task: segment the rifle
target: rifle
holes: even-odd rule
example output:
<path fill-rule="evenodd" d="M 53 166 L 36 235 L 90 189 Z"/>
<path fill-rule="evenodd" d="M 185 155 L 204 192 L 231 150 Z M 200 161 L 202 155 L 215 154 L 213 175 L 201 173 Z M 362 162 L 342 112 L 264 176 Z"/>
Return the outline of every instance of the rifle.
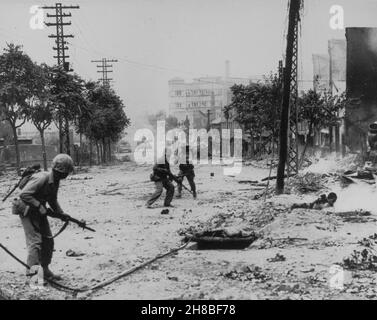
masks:
<path fill-rule="evenodd" d="M 50 208 L 48 208 L 47 211 L 47 216 L 49 216 L 53 218 L 57 218 L 67 223 L 71 222 L 74 223 L 80 227 L 87 230 L 94 232 L 96 232 L 95 230 L 87 226 L 85 221 L 83 220 L 78 220 L 68 215 L 62 215 L 58 214 L 55 212 Z"/>
<path fill-rule="evenodd" d="M 169 177 L 171 177 L 177 184 L 181 184 L 183 188 L 190 192 L 192 194 L 194 193 L 184 185 L 182 181 L 180 181 L 180 179 L 172 173 L 170 172 L 168 173 Z"/>
<path fill-rule="evenodd" d="M 178 184 L 181 184 L 183 188 L 190 192 L 192 194 L 194 193 L 184 185 L 177 176 L 174 175 L 170 170 L 166 169 L 158 169 L 162 172 L 166 174 L 173 180 Z"/>
<path fill-rule="evenodd" d="M 5 202 L 13 193 L 18 187 L 23 188 L 29 180 L 31 176 L 35 173 L 39 172 L 41 168 L 40 164 L 36 164 L 34 165 L 26 168 L 23 172 L 20 179 L 11 190 L 2 200 L 2 202 Z"/>

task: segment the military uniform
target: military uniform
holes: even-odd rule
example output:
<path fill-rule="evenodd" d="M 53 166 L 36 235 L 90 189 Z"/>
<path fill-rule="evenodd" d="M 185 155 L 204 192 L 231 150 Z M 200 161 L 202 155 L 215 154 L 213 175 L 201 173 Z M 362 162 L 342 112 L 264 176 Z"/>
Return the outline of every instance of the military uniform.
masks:
<path fill-rule="evenodd" d="M 155 182 L 155 191 L 151 197 L 147 202 L 147 206 L 149 207 L 160 197 L 165 187 L 166 191 L 166 196 L 164 202 L 164 206 L 170 206 L 172 200 L 174 195 L 174 186 L 171 181 L 171 176 L 170 165 L 166 160 L 164 164 L 156 164 L 153 168 L 153 173 L 151 176 L 151 180 Z"/>
<path fill-rule="evenodd" d="M 178 176 L 179 180 L 178 185 L 178 197 L 181 197 L 182 187 L 183 181 L 185 177 L 186 177 L 191 189 L 193 193 L 194 198 L 196 198 L 196 186 L 194 180 L 195 176 L 194 169 L 194 165 L 189 163 L 189 161 L 185 161 L 187 162 L 179 165 L 179 171 L 180 169 Z"/>
<path fill-rule="evenodd" d="M 44 172 L 33 175 L 28 183 L 22 191 L 20 195 L 21 205 L 16 203 L 14 205 L 20 216 L 25 234 L 28 253 L 27 264 L 31 267 L 35 265 L 40 265 L 46 268 L 51 262 L 54 246 L 54 241 L 51 232 L 47 216 L 40 213 L 39 209 L 41 205 L 44 206 L 48 203 L 52 210 L 59 214 L 64 214 L 57 200 L 57 196 L 59 187 L 59 181 L 55 180 L 52 172 L 48 173 Z"/>
<path fill-rule="evenodd" d="M 311 203 L 307 203 L 297 204 L 292 205 L 291 209 L 301 208 L 306 209 L 310 209 L 319 210 L 330 207 L 333 207 L 336 200 L 335 198 L 335 201 L 329 201 L 328 197 L 324 194 L 318 198 L 318 199 Z"/>

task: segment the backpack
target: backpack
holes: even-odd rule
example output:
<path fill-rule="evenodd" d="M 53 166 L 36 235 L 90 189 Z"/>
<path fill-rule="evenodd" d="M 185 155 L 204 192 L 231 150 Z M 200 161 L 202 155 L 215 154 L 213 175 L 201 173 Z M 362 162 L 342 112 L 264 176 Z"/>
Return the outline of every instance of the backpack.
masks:
<path fill-rule="evenodd" d="M 22 190 L 27 184 L 30 180 L 34 174 L 40 172 L 41 166 L 38 164 L 32 166 L 25 169 L 21 176 L 21 178 L 8 194 L 6 196 L 3 200 L 3 202 L 7 200 L 7 198 L 11 196 L 16 189 L 18 188 Z M 25 216 L 27 212 L 28 207 L 26 205 L 22 200 L 18 199 L 14 199 L 13 201 L 12 210 L 12 214 L 19 215 L 21 214 Z"/>

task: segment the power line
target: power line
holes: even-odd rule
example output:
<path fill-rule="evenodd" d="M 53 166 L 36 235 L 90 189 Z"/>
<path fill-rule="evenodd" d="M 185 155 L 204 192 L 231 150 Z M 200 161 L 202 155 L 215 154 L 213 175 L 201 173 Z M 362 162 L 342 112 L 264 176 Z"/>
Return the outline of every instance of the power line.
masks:
<path fill-rule="evenodd" d="M 63 66 L 64 70 L 71 71 L 69 67 L 69 63 L 65 60 L 70 57 L 65 53 L 68 49 L 66 38 L 71 38 L 75 37 L 71 34 L 64 34 L 64 26 L 71 25 L 71 22 L 64 22 L 63 18 L 71 17 L 71 13 L 66 13 L 62 11 L 65 9 L 79 9 L 79 6 L 64 6 L 60 3 L 56 3 L 55 6 L 45 6 L 41 7 L 42 9 L 55 10 L 55 14 L 51 14 L 47 13 L 47 18 L 56 18 L 56 21 L 54 23 L 48 22 L 44 22 L 47 27 L 54 26 L 56 27 L 56 34 L 52 34 L 47 37 L 51 38 L 55 38 L 56 47 L 53 47 L 53 50 L 57 51 L 57 55 L 53 57 L 56 58 L 59 66 Z"/>
<path fill-rule="evenodd" d="M 64 22 L 64 18 L 71 17 L 71 13 L 65 13 L 63 9 L 79 9 L 79 6 L 64 6 L 60 3 L 56 3 L 55 6 L 42 6 L 41 9 L 54 10 L 56 14 L 51 14 L 47 13 L 47 18 L 55 18 L 55 22 L 45 22 L 45 26 L 52 27 L 50 26 L 56 27 L 56 34 L 52 34 L 47 37 L 56 39 L 55 40 L 56 47 L 53 47 L 53 50 L 57 51 L 57 55 L 53 57 L 56 58 L 58 66 L 62 66 L 65 71 L 73 71 L 70 69 L 69 62 L 65 60 L 70 57 L 65 53 L 68 49 L 66 38 L 73 38 L 73 34 L 64 34 L 64 26 L 71 25 L 71 22 Z M 70 154 L 69 122 L 68 119 L 63 119 L 60 115 L 58 120 L 59 126 L 59 135 L 60 153 L 63 153 L 64 146 L 63 145 L 65 142 L 65 151 L 69 156 Z"/>
<path fill-rule="evenodd" d="M 283 89 L 281 117 L 279 139 L 280 144 L 279 151 L 279 161 L 277 175 L 276 190 L 277 194 L 282 194 L 284 191 L 284 176 L 285 168 L 287 165 L 288 172 L 287 177 L 292 171 L 297 173 L 298 165 L 297 157 L 298 159 L 297 140 L 297 111 L 296 107 L 297 95 L 297 67 L 298 29 L 300 14 L 301 0 L 291 0 L 289 3 L 289 18 L 286 53 L 286 60 L 284 72 Z"/>
<path fill-rule="evenodd" d="M 108 77 L 108 73 L 110 73 L 114 71 L 109 68 L 112 68 L 114 66 L 110 64 L 108 64 L 108 62 L 112 63 L 113 62 L 118 62 L 118 60 L 103 58 L 100 60 L 93 60 L 90 62 L 95 63 L 100 63 L 102 64 L 95 66 L 100 70 L 97 70 L 98 73 L 102 73 L 102 78 L 97 79 L 102 82 L 104 86 L 110 86 L 110 81 L 114 80 L 113 79 Z"/>

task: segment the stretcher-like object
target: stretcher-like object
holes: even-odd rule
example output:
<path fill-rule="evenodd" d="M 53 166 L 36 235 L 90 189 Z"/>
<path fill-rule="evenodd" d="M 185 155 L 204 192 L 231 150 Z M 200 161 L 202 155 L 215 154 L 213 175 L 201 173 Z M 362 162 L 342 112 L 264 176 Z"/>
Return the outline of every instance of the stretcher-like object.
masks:
<path fill-rule="evenodd" d="M 257 236 L 254 234 L 242 236 L 241 234 L 237 235 L 229 235 L 222 230 L 218 230 L 214 231 L 206 231 L 192 235 L 191 241 L 197 243 L 197 247 L 199 250 L 228 249 L 244 249 L 246 248 L 257 239 Z"/>

